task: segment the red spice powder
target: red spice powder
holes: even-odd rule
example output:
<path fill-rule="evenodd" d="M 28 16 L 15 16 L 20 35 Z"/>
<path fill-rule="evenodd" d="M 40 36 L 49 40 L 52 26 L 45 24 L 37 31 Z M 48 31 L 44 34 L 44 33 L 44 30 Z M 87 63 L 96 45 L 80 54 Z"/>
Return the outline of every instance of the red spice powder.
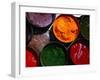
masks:
<path fill-rule="evenodd" d="M 26 50 L 26 67 L 33 67 L 38 66 L 38 62 L 37 58 L 35 54 L 37 53 L 33 52 L 32 52 L 28 50 Z"/>
<path fill-rule="evenodd" d="M 70 56 L 74 64 L 89 64 L 89 48 L 85 45 L 81 43 L 77 42 L 79 43 L 75 43 L 75 44 L 71 46 L 70 51 Z"/>

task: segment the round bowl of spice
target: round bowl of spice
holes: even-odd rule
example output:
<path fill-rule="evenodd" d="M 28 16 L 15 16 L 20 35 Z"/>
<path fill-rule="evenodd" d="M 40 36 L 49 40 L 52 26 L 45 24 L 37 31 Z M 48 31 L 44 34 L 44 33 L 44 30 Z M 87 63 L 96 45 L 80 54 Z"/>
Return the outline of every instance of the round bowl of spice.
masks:
<path fill-rule="evenodd" d="M 80 31 L 83 37 L 87 40 L 89 40 L 89 25 L 90 27 L 89 22 L 90 24 L 89 20 L 89 16 L 87 15 L 83 15 L 82 17 L 81 15 L 80 26 Z"/>
<path fill-rule="evenodd" d="M 48 44 L 43 48 L 43 49 L 40 55 L 40 62 L 42 66 L 52 66 L 63 65 L 67 64 L 67 53 L 65 52 L 67 52 L 65 47 L 61 44 L 56 42 L 52 42 Z"/>
<path fill-rule="evenodd" d="M 77 42 L 73 44 L 70 48 L 70 57 L 73 63 L 77 65 L 78 64 L 89 64 L 89 49 L 88 45 L 87 45 L 84 43 L 80 41 L 81 42 Z"/>
<path fill-rule="evenodd" d="M 75 40 L 77 37 L 80 31 L 78 20 L 72 15 L 67 15 L 63 14 L 59 16 L 54 20 L 53 25 L 53 33 L 56 38 L 61 42 L 65 43 L 69 43 Z"/>
<path fill-rule="evenodd" d="M 29 43 L 28 46 L 29 47 L 35 50 L 36 50 L 36 51 L 38 54 L 39 55 L 45 45 L 46 45 L 50 42 L 48 33 L 43 33 L 45 34 L 41 34 L 33 35 L 32 38 Z"/>
<path fill-rule="evenodd" d="M 40 34 L 44 33 L 48 30 L 52 23 L 55 17 L 55 14 L 47 13 L 39 13 L 27 12 L 26 15 L 26 17 L 28 21 L 31 25 L 33 29 L 34 34 Z"/>
<path fill-rule="evenodd" d="M 32 49 L 27 47 L 26 50 L 26 67 L 35 67 L 39 66 L 39 59 L 37 54 L 35 50 Z"/>

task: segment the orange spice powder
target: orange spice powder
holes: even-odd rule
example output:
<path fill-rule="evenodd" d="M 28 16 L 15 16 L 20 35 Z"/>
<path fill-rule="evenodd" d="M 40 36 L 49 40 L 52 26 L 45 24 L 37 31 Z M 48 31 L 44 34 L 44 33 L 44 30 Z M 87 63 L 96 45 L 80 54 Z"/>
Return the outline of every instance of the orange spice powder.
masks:
<path fill-rule="evenodd" d="M 79 31 L 79 26 L 75 19 L 75 17 L 70 15 L 61 15 L 59 16 L 55 19 L 55 20 L 53 24 L 53 32 L 56 38 L 62 42 L 67 43 L 74 41 L 78 35 Z"/>

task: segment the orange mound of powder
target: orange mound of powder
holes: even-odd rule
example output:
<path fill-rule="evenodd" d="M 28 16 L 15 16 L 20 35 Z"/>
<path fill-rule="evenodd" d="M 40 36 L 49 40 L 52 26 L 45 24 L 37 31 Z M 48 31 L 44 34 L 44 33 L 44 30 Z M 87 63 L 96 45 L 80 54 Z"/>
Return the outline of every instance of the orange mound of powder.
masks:
<path fill-rule="evenodd" d="M 61 15 L 59 16 L 55 19 L 55 20 L 53 24 L 53 32 L 56 38 L 62 42 L 67 43 L 74 41 L 78 35 L 79 31 L 79 26 L 75 19 L 75 17 L 70 15 Z"/>

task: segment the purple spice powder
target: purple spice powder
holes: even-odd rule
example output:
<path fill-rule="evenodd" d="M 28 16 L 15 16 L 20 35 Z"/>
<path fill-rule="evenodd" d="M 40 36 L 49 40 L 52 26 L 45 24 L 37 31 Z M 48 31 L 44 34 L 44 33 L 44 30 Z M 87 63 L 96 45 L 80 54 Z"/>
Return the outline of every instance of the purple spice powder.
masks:
<path fill-rule="evenodd" d="M 49 37 L 47 33 L 43 33 L 45 34 L 37 35 L 33 35 L 33 36 L 28 46 L 33 49 L 38 53 L 40 53 L 44 46 L 50 42 L 50 41 Z"/>
<path fill-rule="evenodd" d="M 33 13 L 31 12 L 26 15 L 28 20 L 31 24 L 36 25 L 39 27 L 45 27 L 49 25 L 50 23 L 51 25 L 52 19 L 52 14 L 46 13 Z"/>

